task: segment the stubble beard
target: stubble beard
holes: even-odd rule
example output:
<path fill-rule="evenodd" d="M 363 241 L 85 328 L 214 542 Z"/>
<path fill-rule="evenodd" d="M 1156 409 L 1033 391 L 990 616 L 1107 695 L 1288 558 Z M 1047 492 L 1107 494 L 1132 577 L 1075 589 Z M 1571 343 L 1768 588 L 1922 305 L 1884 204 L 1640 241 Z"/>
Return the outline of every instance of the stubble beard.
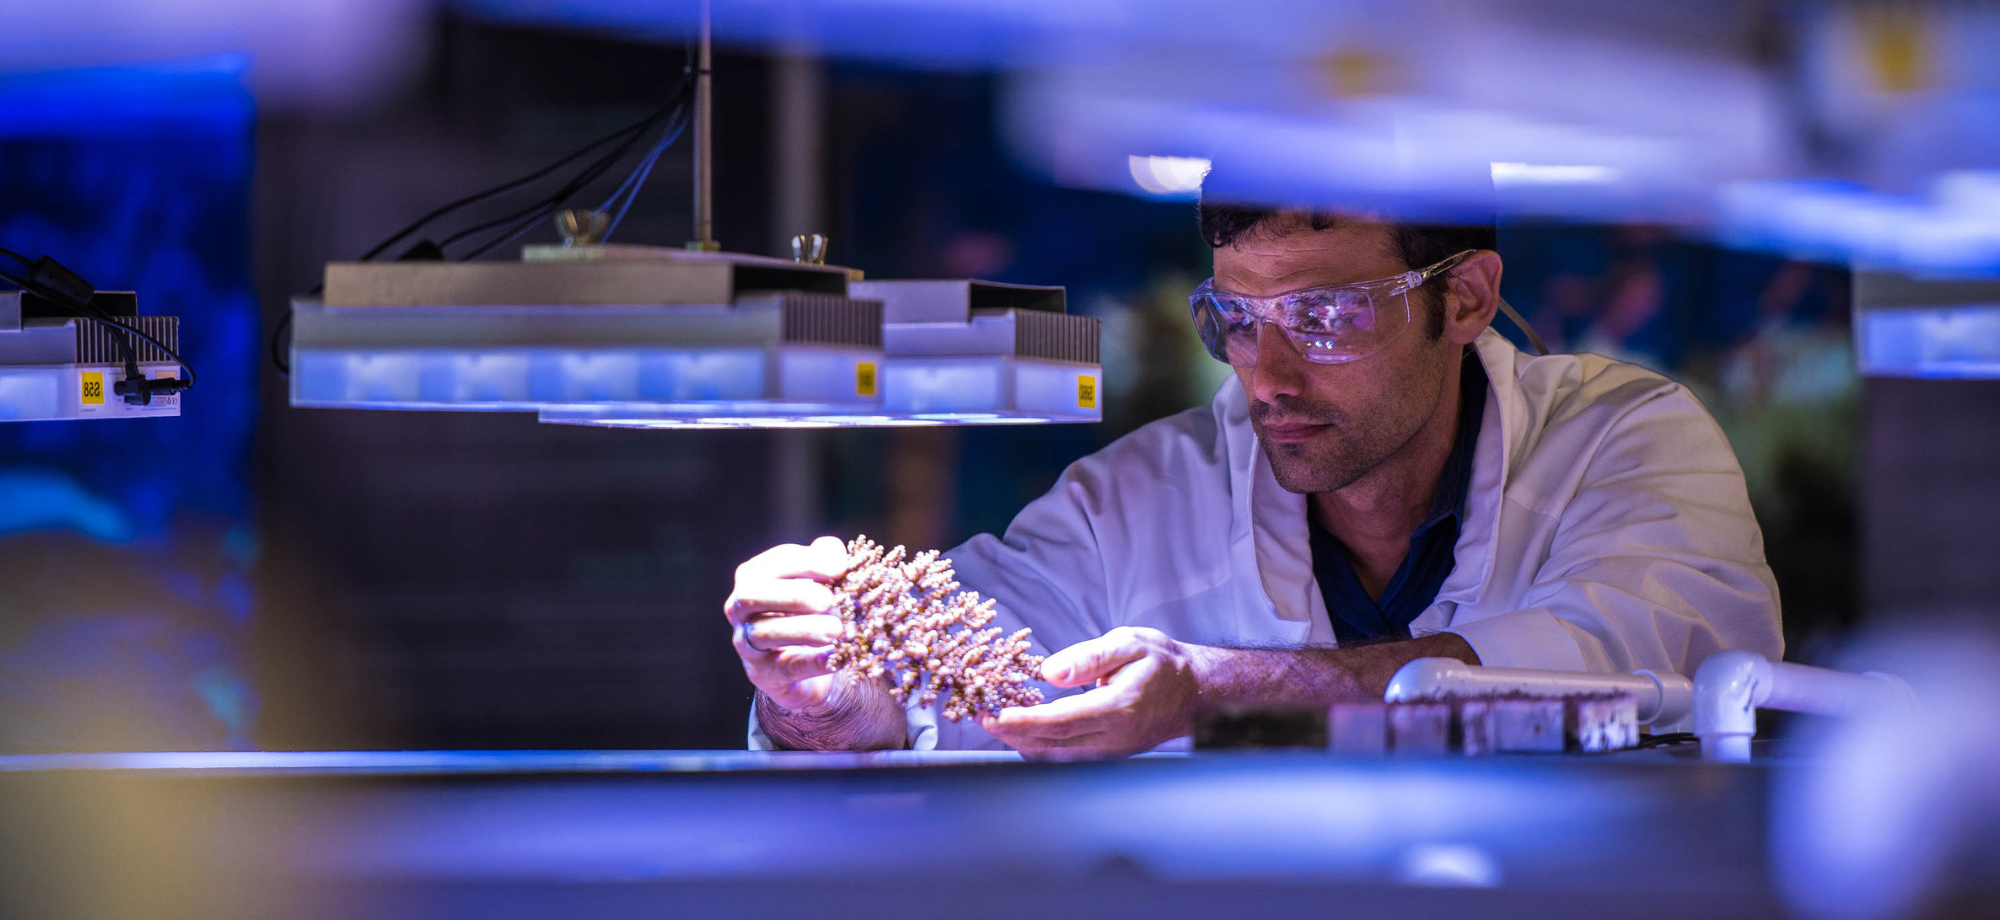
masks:
<path fill-rule="evenodd" d="M 1422 428 L 1422 420 L 1407 426 L 1360 425 L 1337 410 L 1300 400 L 1287 400 L 1280 406 L 1253 400 L 1249 407 L 1250 419 L 1279 486 L 1289 492 L 1304 494 L 1340 491 L 1364 477 L 1400 451 Z M 1265 428 L 1264 420 L 1275 414 L 1289 424 L 1319 424 L 1327 426 L 1303 442 L 1274 443 Z"/>

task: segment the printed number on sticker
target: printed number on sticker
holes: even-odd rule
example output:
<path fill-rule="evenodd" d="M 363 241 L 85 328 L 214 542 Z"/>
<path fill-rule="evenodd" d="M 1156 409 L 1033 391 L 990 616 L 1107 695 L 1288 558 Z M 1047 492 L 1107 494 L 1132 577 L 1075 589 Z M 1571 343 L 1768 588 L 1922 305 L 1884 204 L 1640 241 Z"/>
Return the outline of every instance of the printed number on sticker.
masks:
<path fill-rule="evenodd" d="M 1077 401 L 1079 408 L 1090 409 L 1096 408 L 1096 379 L 1091 376 L 1079 376 L 1077 386 Z"/>
<path fill-rule="evenodd" d="M 873 362 L 862 362 L 857 365 L 856 372 L 856 393 L 861 396 L 875 396 L 877 386 L 877 368 Z"/>
<path fill-rule="evenodd" d="M 104 405 L 104 375 L 100 372 L 83 372 L 81 376 L 81 403 L 85 405 Z"/>

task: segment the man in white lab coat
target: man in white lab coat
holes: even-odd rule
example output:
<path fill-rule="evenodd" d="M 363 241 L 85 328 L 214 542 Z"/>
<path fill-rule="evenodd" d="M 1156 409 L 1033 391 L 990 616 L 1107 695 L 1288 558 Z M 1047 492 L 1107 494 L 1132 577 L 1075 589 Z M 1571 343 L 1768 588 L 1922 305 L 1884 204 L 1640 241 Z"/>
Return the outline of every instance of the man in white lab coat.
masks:
<path fill-rule="evenodd" d="M 836 749 L 1013 747 L 1034 758 L 1112 756 L 1146 750 L 1186 734 L 1197 706 L 1222 703 L 1309 704 L 1381 694 L 1392 673 L 1413 658 L 1443 656 L 1494 666 L 1623 672 L 1643 668 L 1691 674 L 1705 656 L 1725 647 L 1781 655 L 1778 598 L 1738 463 L 1718 426 L 1686 388 L 1638 367 L 1588 355 L 1527 356 L 1489 328 L 1500 305 L 1501 264 L 1490 227 L 1411 226 L 1305 211 L 1275 211 L 1204 202 L 1201 229 L 1214 250 L 1215 276 L 1191 296 L 1192 315 L 1211 353 L 1237 370 L 1208 405 L 1148 425 L 1072 465 L 1050 492 L 1024 509 L 1001 539 L 984 534 L 948 552 L 965 586 L 997 600 L 1001 627 L 1031 627 L 1056 699 L 955 724 L 931 709 L 898 707 L 882 685 L 824 666 L 838 623 L 827 586 L 848 564 L 839 539 L 774 548 L 742 565 L 726 609 L 747 674 L 758 689 L 750 733 L 753 747 Z"/>

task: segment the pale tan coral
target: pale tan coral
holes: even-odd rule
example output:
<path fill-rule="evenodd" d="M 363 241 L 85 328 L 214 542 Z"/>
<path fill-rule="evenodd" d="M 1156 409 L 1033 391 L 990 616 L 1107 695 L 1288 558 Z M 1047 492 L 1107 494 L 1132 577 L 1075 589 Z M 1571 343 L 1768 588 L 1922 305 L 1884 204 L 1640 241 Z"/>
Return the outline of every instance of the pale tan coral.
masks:
<path fill-rule="evenodd" d="M 955 722 L 967 716 L 993 713 L 1004 707 L 1033 705 L 1042 702 L 1042 693 L 1028 682 L 1039 673 L 1043 658 L 1028 653 L 1030 630 L 1024 628 L 1002 639 L 999 628 L 986 626 L 994 617 L 993 600 L 981 601 L 977 592 L 960 592 L 951 564 L 932 550 L 909 556 L 901 545 L 887 550 L 864 537 L 857 537 L 847 546 L 853 564 L 845 576 L 833 585 L 838 602 L 832 610 L 845 624 L 828 663 L 886 682 L 899 704 L 915 696 L 920 705 L 929 706 L 944 698 L 941 714 Z"/>

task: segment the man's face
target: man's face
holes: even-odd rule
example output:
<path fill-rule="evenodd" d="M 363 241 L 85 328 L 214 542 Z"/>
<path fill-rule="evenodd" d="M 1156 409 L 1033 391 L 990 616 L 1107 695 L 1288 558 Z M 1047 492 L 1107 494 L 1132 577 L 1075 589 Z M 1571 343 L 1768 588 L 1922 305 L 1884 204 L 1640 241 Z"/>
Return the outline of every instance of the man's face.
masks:
<path fill-rule="evenodd" d="M 1280 331 L 1267 325 L 1261 329 L 1256 367 L 1235 369 L 1248 397 L 1250 419 L 1282 488 L 1299 493 L 1333 492 L 1351 484 L 1401 450 L 1433 416 L 1442 397 L 1448 366 L 1459 350 L 1454 343 L 1429 337 L 1429 295 L 1411 292 L 1409 325 L 1385 349 L 1356 361 L 1327 365 L 1311 363 L 1298 353 Z M 1231 293 L 1267 297 L 1307 288 L 1382 279 L 1408 271 L 1394 250 L 1388 225 L 1354 220 L 1317 232 L 1302 220 L 1260 230 L 1214 251 L 1215 287 Z"/>

